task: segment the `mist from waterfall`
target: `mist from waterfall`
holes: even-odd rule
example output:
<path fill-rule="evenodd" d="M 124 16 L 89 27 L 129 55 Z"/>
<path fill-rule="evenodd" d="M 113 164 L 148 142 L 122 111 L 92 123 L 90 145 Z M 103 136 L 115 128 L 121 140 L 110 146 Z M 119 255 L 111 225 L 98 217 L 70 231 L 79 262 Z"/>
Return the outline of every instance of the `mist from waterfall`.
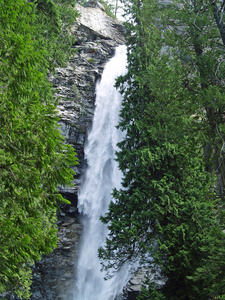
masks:
<path fill-rule="evenodd" d="M 87 168 L 85 172 L 84 181 L 80 189 L 78 196 L 78 210 L 82 217 L 83 231 L 81 238 L 79 254 L 76 273 L 76 287 L 74 293 L 74 300 L 113 300 L 121 293 L 129 278 L 129 271 L 126 267 L 109 280 L 103 280 L 106 274 L 100 271 L 101 267 L 98 257 L 98 248 L 104 245 L 108 231 L 106 226 L 100 222 L 99 217 L 105 213 L 111 200 L 111 194 L 114 187 L 120 188 L 121 182 L 121 173 L 115 160 L 115 151 L 117 151 L 117 144 L 122 138 L 122 133 L 115 127 L 119 121 L 119 113 L 121 106 L 121 94 L 114 88 L 115 80 L 119 75 L 125 74 L 126 70 L 126 46 L 119 46 L 116 50 L 115 56 L 107 63 L 103 72 L 101 80 L 96 87 L 96 105 L 92 128 L 88 135 L 88 140 L 85 149 L 85 158 L 87 162 Z"/>

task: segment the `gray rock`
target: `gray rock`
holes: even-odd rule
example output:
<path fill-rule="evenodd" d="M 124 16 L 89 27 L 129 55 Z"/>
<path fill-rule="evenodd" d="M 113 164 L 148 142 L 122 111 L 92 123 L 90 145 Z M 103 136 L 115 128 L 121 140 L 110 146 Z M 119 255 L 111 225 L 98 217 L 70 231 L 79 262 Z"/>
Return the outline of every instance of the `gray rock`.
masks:
<path fill-rule="evenodd" d="M 78 247 L 76 248 L 77 243 L 78 245 L 79 238 L 81 231 L 81 226 L 76 220 L 64 215 L 64 219 L 59 227 L 58 236 L 58 246 L 51 255 L 44 257 L 41 261 L 36 263 L 34 268 L 33 273 L 32 300 L 39 300 L 43 299 L 50 300 L 67 300 L 72 299 L 70 293 L 73 290 L 74 280 L 75 261 L 78 254 Z"/>

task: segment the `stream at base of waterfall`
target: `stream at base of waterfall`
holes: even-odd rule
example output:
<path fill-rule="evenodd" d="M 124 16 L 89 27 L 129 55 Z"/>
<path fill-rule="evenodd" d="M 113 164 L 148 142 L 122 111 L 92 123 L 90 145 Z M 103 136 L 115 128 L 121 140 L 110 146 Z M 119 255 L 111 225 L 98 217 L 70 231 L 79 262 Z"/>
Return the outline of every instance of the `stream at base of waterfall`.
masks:
<path fill-rule="evenodd" d="M 96 87 L 96 105 L 94 115 L 92 128 L 89 132 L 85 149 L 85 157 L 87 164 L 83 180 L 78 196 L 78 210 L 81 216 L 81 222 L 83 226 L 83 230 L 81 238 L 78 261 L 76 268 L 76 285 L 73 300 L 111 300 L 118 299 L 122 293 L 123 288 L 127 283 L 130 277 L 129 270 L 126 266 L 112 278 L 108 280 L 104 280 L 105 273 L 101 271 L 101 265 L 98 256 L 98 248 L 104 245 L 108 231 L 106 225 L 102 224 L 98 217 L 105 214 L 111 199 L 111 195 L 113 188 L 120 188 L 122 175 L 115 160 L 115 153 L 118 149 L 116 144 L 123 139 L 123 135 L 120 130 L 115 128 L 119 121 L 119 115 L 122 97 L 120 93 L 114 88 L 115 80 L 117 77 L 126 73 L 126 46 L 119 46 L 116 50 L 115 56 L 107 63 L 103 72 L 101 80 Z"/>

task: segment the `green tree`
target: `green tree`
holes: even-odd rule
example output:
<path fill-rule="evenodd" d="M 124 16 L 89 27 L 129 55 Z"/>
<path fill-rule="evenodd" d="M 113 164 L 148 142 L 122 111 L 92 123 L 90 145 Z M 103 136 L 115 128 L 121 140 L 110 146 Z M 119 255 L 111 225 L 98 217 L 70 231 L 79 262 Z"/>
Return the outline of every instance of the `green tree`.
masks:
<path fill-rule="evenodd" d="M 75 6 L 76 2 L 73 0 L 30 0 L 33 4 L 33 13 L 35 14 L 35 18 L 32 25 L 37 29 L 33 32 L 36 43 L 36 48 L 42 50 L 44 55 L 45 60 L 44 71 L 48 70 L 49 71 L 54 72 L 54 68 L 64 64 L 72 54 L 76 51 L 73 46 L 75 42 L 75 37 L 70 34 L 69 30 L 78 15 L 77 11 L 75 10 Z"/>
<path fill-rule="evenodd" d="M 30 295 L 31 273 L 31 265 L 44 254 L 49 253 L 57 244 L 57 230 L 55 222 L 58 203 L 64 200 L 57 190 L 58 185 L 71 185 L 73 178 L 73 170 L 68 167 L 77 164 L 76 154 L 72 147 L 64 143 L 57 125 L 58 118 L 55 110 L 57 102 L 55 98 L 50 84 L 47 79 L 49 70 L 54 70 L 54 66 L 66 59 L 57 59 L 58 55 L 56 42 L 64 33 L 60 15 L 61 7 L 48 0 L 31 2 L 24 0 L 0 0 L 0 125 L 1 129 L 0 136 L 0 197 L 1 201 L 0 210 L 0 292 L 11 291 L 24 299 L 28 299 Z M 37 6 L 43 2 L 43 12 Z M 46 25 L 46 36 L 42 37 Z M 51 21 L 48 28 L 48 19 Z"/>
<path fill-rule="evenodd" d="M 109 226 L 109 233 L 105 247 L 99 250 L 99 256 L 106 261 L 102 266 L 106 269 L 112 269 L 110 275 L 123 265 L 137 259 L 151 268 L 153 272 L 159 272 L 164 284 L 159 292 L 150 286 L 149 290 L 144 290 L 143 299 L 150 299 L 154 295 L 160 299 L 206 299 L 213 295 L 222 295 L 224 290 L 224 280 L 219 282 L 218 273 L 223 276 L 223 250 L 225 241 L 223 232 L 224 224 L 221 199 L 215 185 L 215 175 L 214 168 L 216 157 L 216 149 L 221 133 L 214 138 L 216 131 L 212 124 L 216 122 L 207 111 L 207 103 L 212 107 L 212 96 L 217 98 L 218 108 L 213 107 L 214 113 L 223 108 L 223 85 L 214 83 L 215 77 L 214 67 L 219 65 L 220 49 L 212 48 L 218 41 L 218 27 L 208 25 L 213 19 L 212 10 L 207 6 L 207 12 L 202 17 L 200 24 L 196 24 L 199 11 L 193 4 L 188 2 L 164 5 L 154 1 L 137 1 L 132 2 L 128 9 L 131 19 L 126 25 L 127 35 L 128 71 L 126 75 L 118 79 L 117 85 L 124 97 L 122 104 L 120 127 L 126 134 L 126 138 L 119 144 L 120 150 L 117 154 L 119 166 L 123 173 L 122 188 L 113 192 L 114 200 L 110 205 L 108 213 L 100 219 Z M 214 153 L 205 158 L 212 173 L 206 171 L 204 156 L 205 144 L 210 144 Z M 198 39 L 204 44 L 204 55 L 198 56 Z M 205 36 L 197 35 L 196 30 L 200 25 L 204 28 Z M 212 272 L 210 281 L 208 275 L 202 276 L 208 266 Z M 215 256 L 219 257 L 222 261 L 214 260 Z"/>
<path fill-rule="evenodd" d="M 224 199 L 225 169 L 224 164 L 224 113 L 225 105 L 223 76 L 224 78 L 224 64 L 222 59 L 224 51 L 224 46 L 221 42 L 221 29 L 215 19 L 214 7 L 210 1 L 196 1 L 189 3 L 185 1 L 180 1 L 180 5 L 173 5 L 167 20 L 171 25 L 172 30 L 168 37 L 174 45 L 172 47 L 178 47 L 181 49 L 181 55 L 176 54 L 182 61 L 186 57 L 185 63 L 189 71 L 189 76 L 186 83 L 191 87 L 192 81 L 198 81 L 198 86 L 195 85 L 193 92 L 198 103 L 198 108 L 197 113 L 201 119 L 198 130 L 202 130 L 205 132 L 201 136 L 204 140 L 201 142 L 206 145 L 209 150 L 210 147 L 211 153 L 206 149 L 206 157 L 209 170 L 216 173 L 218 181 L 217 186 L 221 198 Z M 172 19 L 179 23 L 179 31 L 175 21 L 169 22 Z M 222 14 L 220 20 L 222 20 Z"/>

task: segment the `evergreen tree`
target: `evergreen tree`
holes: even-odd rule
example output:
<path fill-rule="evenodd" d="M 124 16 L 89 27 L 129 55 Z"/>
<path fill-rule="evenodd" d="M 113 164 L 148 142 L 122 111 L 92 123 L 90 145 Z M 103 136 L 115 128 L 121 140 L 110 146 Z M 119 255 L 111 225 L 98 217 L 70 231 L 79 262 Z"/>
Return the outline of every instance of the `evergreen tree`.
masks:
<path fill-rule="evenodd" d="M 57 230 L 55 222 L 58 203 L 64 200 L 57 190 L 58 185 L 71 185 L 73 178 L 73 170 L 68 167 L 77 164 L 74 149 L 64 143 L 57 125 L 58 118 L 55 110 L 57 102 L 47 78 L 49 70 L 54 70 L 54 66 L 66 59 L 58 59 L 57 41 L 64 35 L 64 25 L 60 16 L 63 4 L 70 1 L 62 1 L 61 7 L 52 1 L 0 0 L 0 128 L 0 197 L 1 201 L 0 210 L 0 293 L 11 291 L 26 300 L 30 297 L 31 267 L 35 260 L 39 260 L 42 254 L 48 254 L 57 244 Z"/>
<path fill-rule="evenodd" d="M 221 42 L 221 37 L 223 37 L 214 17 L 215 15 L 211 2 L 205 1 L 196 1 L 189 3 L 180 1 L 180 5 L 173 5 L 171 10 L 169 10 L 168 23 L 173 19 L 171 26 L 171 34 L 167 35 L 173 42 L 181 51 L 180 55 L 176 54 L 179 58 L 184 61 L 189 71 L 189 75 L 187 79 L 187 84 L 191 87 L 193 81 L 198 82 L 198 86 L 195 84 L 193 91 L 194 98 L 193 107 L 197 101 L 198 107 L 196 117 L 198 116 L 201 120 L 197 129 L 203 131 L 200 137 L 204 139 L 202 143 L 206 145 L 205 150 L 205 159 L 208 165 L 208 170 L 217 174 L 218 181 L 217 186 L 221 199 L 224 199 L 225 170 L 224 167 L 224 114 L 225 105 L 224 92 L 224 84 L 223 80 L 225 71 L 222 59 L 224 51 L 224 46 Z M 179 32 L 177 25 L 174 20 L 179 23 Z"/>
<path fill-rule="evenodd" d="M 215 185 L 214 165 L 219 153 L 215 150 L 223 131 L 223 122 L 219 115 L 223 111 L 223 84 L 215 81 L 214 67 L 219 65 L 219 47 L 211 48 L 219 41 L 218 28 L 208 24 L 214 19 L 210 5 L 203 7 L 208 12 L 203 14 L 200 24 L 196 23 L 201 10 L 191 3 L 187 2 L 170 5 L 161 4 L 153 1 L 137 1 L 132 2 L 128 12 L 131 18 L 127 25 L 128 74 L 118 79 L 117 85 L 124 95 L 119 126 L 126 134 L 125 139 L 119 144 L 120 150 L 117 154 L 119 166 L 123 173 L 122 188 L 113 192 L 114 200 L 110 205 L 108 213 L 100 219 L 109 226 L 109 233 L 105 247 L 99 250 L 99 256 L 106 261 L 102 266 L 111 271 L 110 275 L 127 263 L 132 262 L 136 259 L 156 272 L 165 283 L 158 292 L 151 284 L 149 290 L 145 290 L 140 299 L 150 299 L 154 296 L 158 299 L 206 299 L 213 295 L 222 295 L 224 290 L 224 281 L 219 280 L 218 273 L 224 279 L 223 268 L 224 264 L 223 251 L 225 244 L 223 229 L 224 223 L 221 199 Z M 195 30 L 201 25 L 205 32 L 205 36 L 198 35 Z M 206 143 L 210 144 L 213 154 L 206 155 Z M 217 99 L 217 107 L 212 106 L 212 97 Z M 198 56 L 199 44 L 205 51 Z M 204 273 L 208 267 L 211 277 Z M 212 108 L 215 115 L 216 121 L 211 115 Z M 215 137 L 216 126 L 220 133 Z M 220 257 L 220 262 L 214 258 Z M 212 171 L 207 173 L 207 168 Z"/>

